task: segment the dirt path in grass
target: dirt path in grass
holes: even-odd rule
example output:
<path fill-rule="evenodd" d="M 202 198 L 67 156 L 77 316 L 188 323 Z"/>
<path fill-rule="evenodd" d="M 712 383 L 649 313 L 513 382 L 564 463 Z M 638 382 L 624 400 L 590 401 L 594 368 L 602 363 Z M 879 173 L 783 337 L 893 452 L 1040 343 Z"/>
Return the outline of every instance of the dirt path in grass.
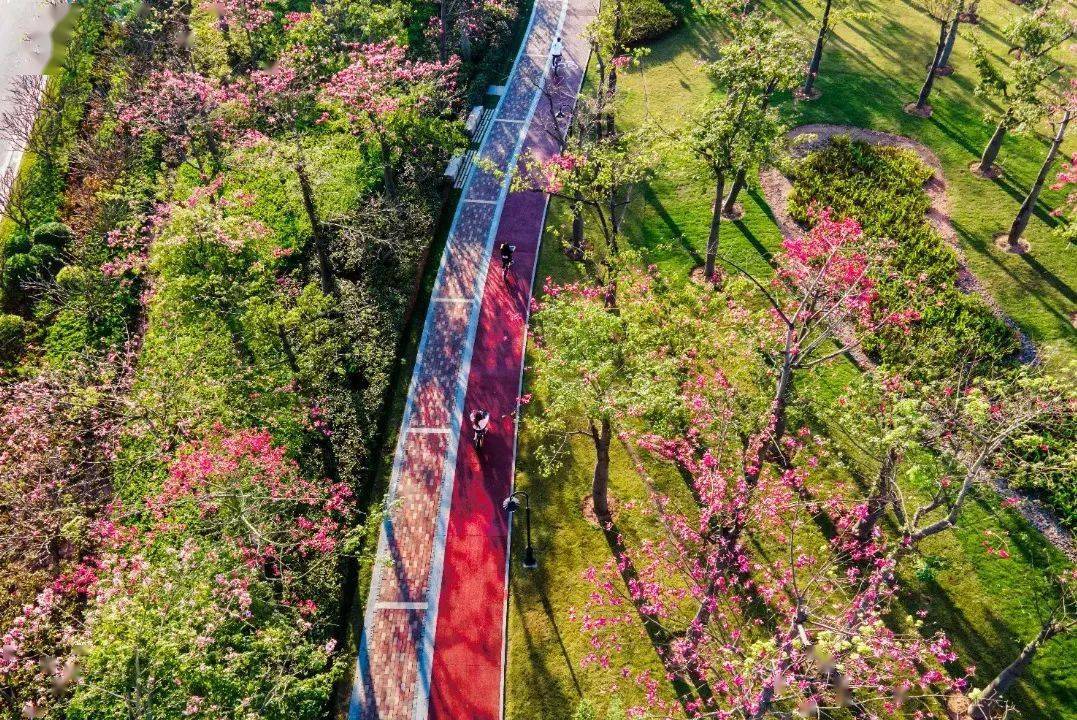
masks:
<path fill-rule="evenodd" d="M 946 192 L 946 183 L 938 157 L 923 145 L 908 138 L 868 129 L 832 124 L 810 124 L 794 128 L 788 135 L 790 139 L 806 136 L 814 136 L 803 140 L 793 149 L 793 156 L 799 158 L 826 146 L 832 137 L 842 135 L 871 144 L 892 146 L 915 151 L 934 172 L 924 189 L 932 201 L 927 216 L 932 225 L 954 250 L 958 261 L 957 287 L 964 292 L 978 294 L 996 316 L 1017 333 L 1021 347 L 1019 358 L 1023 364 L 1037 363 L 1036 346 L 1014 321 L 1005 314 L 995 299 L 982 285 L 969 268 L 950 219 L 951 202 Z M 1020 500 L 1017 508 L 1022 516 L 1042 532 L 1047 539 L 1073 561 L 1077 562 L 1077 549 L 1072 535 L 1058 521 L 1054 514 L 1039 501 L 1025 496 L 1008 487 L 1003 479 L 984 472 L 983 480 L 990 484 L 1003 498 Z M 793 184 L 779 171 L 771 167 L 762 173 L 761 182 L 764 195 L 784 236 L 796 236 L 804 231 L 788 213 L 788 203 Z M 858 364 L 865 369 L 874 369 L 874 363 L 859 349 L 851 353 Z"/>

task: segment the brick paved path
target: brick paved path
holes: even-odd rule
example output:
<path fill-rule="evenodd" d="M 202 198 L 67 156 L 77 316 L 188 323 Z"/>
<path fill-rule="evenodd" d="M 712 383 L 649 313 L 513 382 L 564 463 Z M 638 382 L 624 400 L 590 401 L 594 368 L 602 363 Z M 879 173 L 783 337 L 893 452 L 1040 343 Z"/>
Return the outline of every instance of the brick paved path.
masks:
<path fill-rule="evenodd" d="M 515 408 L 520 386 L 530 289 L 548 200 L 540 193 L 508 193 L 512 175 L 474 168 L 464 186 L 433 291 L 403 417 L 365 617 L 348 720 L 498 720 L 502 711 L 509 521 L 499 505 L 511 490 L 515 455 Z M 479 156 L 502 170 L 511 169 L 527 153 L 545 157 L 559 148 L 555 128 L 566 128 L 588 54 L 584 28 L 594 18 L 596 0 L 536 0 L 527 34 Z M 466 414 L 478 406 L 489 410 L 493 419 L 481 457 L 468 441 Z M 513 271 L 504 279 L 499 267 L 488 273 L 494 250 L 503 241 L 517 246 Z M 547 81 L 550 45 L 557 35 L 563 36 L 566 62 L 556 78 Z"/>

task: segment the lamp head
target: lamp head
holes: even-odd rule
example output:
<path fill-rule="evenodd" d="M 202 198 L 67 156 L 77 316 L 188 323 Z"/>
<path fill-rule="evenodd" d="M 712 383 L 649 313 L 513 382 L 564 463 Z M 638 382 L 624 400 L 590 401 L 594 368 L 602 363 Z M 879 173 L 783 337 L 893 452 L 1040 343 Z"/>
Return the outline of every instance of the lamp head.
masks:
<path fill-rule="evenodd" d="M 514 512 L 519 509 L 519 503 L 514 496 L 509 496 L 503 501 L 502 505 L 503 509 L 509 512 Z"/>

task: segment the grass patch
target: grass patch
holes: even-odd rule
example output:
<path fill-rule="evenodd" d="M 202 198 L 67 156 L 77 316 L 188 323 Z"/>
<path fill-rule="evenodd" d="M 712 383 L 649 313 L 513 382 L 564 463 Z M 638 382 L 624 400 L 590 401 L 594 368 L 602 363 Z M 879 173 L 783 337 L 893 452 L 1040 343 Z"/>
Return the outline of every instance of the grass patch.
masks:
<path fill-rule="evenodd" d="M 1068 316 L 1077 309 L 1077 270 L 1065 241 L 1054 237 L 1048 211 L 1059 199 L 1059 193 L 1045 192 L 1029 230 L 1032 252 L 1020 257 L 997 250 L 990 238 L 1008 227 L 1047 150 L 1044 134 L 1007 137 L 1001 156 L 1004 174 L 996 181 L 978 180 L 967 171 L 994 129 L 983 118 L 986 105 L 971 94 L 976 80 L 966 40 L 959 40 L 953 58 L 956 74 L 938 82 L 931 99 L 934 115 L 925 121 L 905 115 L 901 106 L 916 97 L 938 30 L 918 6 L 908 1 L 876 2 L 877 18 L 839 27 L 827 48 L 818 85 L 823 97 L 813 102 L 793 104 L 779 97 L 792 125 L 821 122 L 867 127 L 914 138 L 938 155 L 948 184 L 952 220 L 973 273 L 1048 355 L 1059 362 L 1074 355 L 1077 339 Z M 584 605 L 589 589 L 580 576 L 587 567 L 603 564 L 611 555 L 602 535 L 583 522 L 579 506 L 589 487 L 593 451 L 587 441 L 573 445 L 571 461 L 557 477 L 541 477 L 532 459 L 538 441 L 523 423 L 517 485 L 533 494 L 540 569 L 533 575 L 524 575 L 515 556 L 510 586 L 507 717 L 516 720 L 571 718 L 580 697 L 590 697 L 602 713 L 608 702 L 609 677 L 579 668 L 589 644 L 569 619 L 569 609 Z M 977 665 L 976 683 L 982 685 L 1034 635 L 1037 584 L 1047 566 L 1063 562 L 1041 535 L 1014 513 L 1001 510 L 993 494 L 984 492 L 968 509 L 962 528 L 926 542 L 923 551 L 939 559 L 931 579 L 905 578 L 910 605 L 927 606 L 930 620 L 951 632 L 962 662 Z M 668 276 L 683 277 L 703 262 L 713 188 L 706 171 L 683 150 L 666 150 L 657 177 L 642 186 L 625 219 L 627 239 Z M 707 22 L 689 18 L 686 25 L 653 46 L 642 71 L 625 75 L 619 86 L 619 121 L 629 128 L 649 119 L 675 135 L 686 112 L 714 89 L 701 67 L 721 29 Z M 1077 718 L 1077 639 L 1057 640 L 1042 650 L 1010 697 L 1026 718 Z M 769 209 L 759 193 L 751 189 L 743 195 L 744 218 L 722 224 L 721 251 L 756 273 L 770 272 L 766 260 L 782 239 Z M 558 238 L 568 234 L 571 220 L 564 204 L 552 203 L 537 277 L 564 282 L 580 277 L 583 269 L 560 253 Z M 644 488 L 620 447 L 613 447 L 610 489 L 620 501 L 644 498 Z M 1005 0 L 983 0 L 980 9 L 989 51 L 1000 54 L 999 29 L 1020 10 Z M 799 33 L 811 34 L 814 22 L 807 6 L 794 0 L 773 0 L 763 4 Z M 828 368 L 811 390 L 832 397 L 856 370 L 844 361 Z M 985 531 L 1010 534 L 1010 560 L 991 559 L 981 546 Z M 642 668 L 656 664 L 655 653 L 643 637 L 629 651 Z M 667 490 L 681 480 L 658 472 L 655 479 Z"/>

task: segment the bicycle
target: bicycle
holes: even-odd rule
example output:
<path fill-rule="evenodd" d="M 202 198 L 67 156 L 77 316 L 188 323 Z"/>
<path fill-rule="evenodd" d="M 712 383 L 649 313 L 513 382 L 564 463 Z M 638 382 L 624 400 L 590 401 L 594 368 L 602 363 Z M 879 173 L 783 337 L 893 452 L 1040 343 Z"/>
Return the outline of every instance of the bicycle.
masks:
<path fill-rule="evenodd" d="M 515 246 L 503 242 L 500 247 L 500 258 L 503 271 L 503 280 L 508 280 L 510 270 L 514 260 Z"/>
<path fill-rule="evenodd" d="M 490 416 L 489 412 L 484 409 L 478 409 L 472 411 L 469 416 L 471 422 L 473 433 L 473 444 L 476 450 L 481 450 L 488 431 Z"/>

